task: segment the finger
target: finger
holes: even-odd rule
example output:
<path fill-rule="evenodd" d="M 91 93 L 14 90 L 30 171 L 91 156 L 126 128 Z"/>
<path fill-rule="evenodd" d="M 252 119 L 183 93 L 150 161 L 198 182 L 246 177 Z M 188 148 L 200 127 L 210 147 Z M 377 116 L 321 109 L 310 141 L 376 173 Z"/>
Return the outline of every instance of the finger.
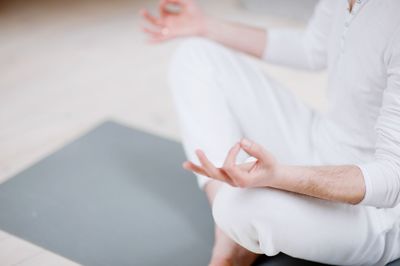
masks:
<path fill-rule="evenodd" d="M 146 40 L 150 43 L 155 43 L 163 41 L 163 36 L 155 31 L 147 28 L 142 28 L 142 31 L 148 35 L 148 40 Z"/>
<path fill-rule="evenodd" d="M 236 143 L 229 151 L 224 163 L 224 168 L 230 167 L 234 167 L 236 163 L 236 158 L 240 150 L 240 144 L 238 143 Z"/>
<path fill-rule="evenodd" d="M 168 15 L 177 15 L 181 13 L 184 8 L 184 2 L 177 0 L 162 0 L 159 5 L 159 10 L 161 15 L 164 17 Z"/>
<path fill-rule="evenodd" d="M 182 4 L 177 1 L 165 0 L 161 0 L 158 6 L 158 9 L 160 13 L 160 15 L 164 17 L 170 14 L 179 14 L 181 10 Z"/>
<path fill-rule="evenodd" d="M 160 3 L 159 7 L 160 6 L 162 5 L 171 4 L 178 5 L 183 7 L 183 6 L 187 5 L 187 1 L 179 0 L 161 0 Z"/>
<path fill-rule="evenodd" d="M 235 186 L 241 187 L 245 187 L 246 186 L 246 182 L 250 180 L 249 175 L 250 174 L 246 171 L 243 171 L 244 166 L 239 167 L 235 166 L 236 167 L 228 167 L 223 169 L 223 170 L 229 178 L 234 185 Z M 246 169 L 248 169 L 247 167 L 246 165 Z"/>
<path fill-rule="evenodd" d="M 197 173 L 198 174 L 205 176 L 209 176 L 204 170 L 203 168 L 197 165 L 192 162 L 188 161 L 187 161 L 182 164 L 183 168 L 189 171 L 192 171 Z"/>
<path fill-rule="evenodd" d="M 150 35 L 150 37 L 149 42 L 152 43 L 158 43 L 166 41 L 171 39 L 174 37 L 170 34 L 168 35 L 158 34 L 156 35 Z"/>
<path fill-rule="evenodd" d="M 160 30 L 165 27 L 164 25 L 160 25 L 149 22 L 147 20 L 143 20 L 139 22 L 140 24 L 140 26 L 144 27 L 153 28 L 151 29 L 156 29 Z"/>
<path fill-rule="evenodd" d="M 144 26 L 142 26 L 141 30 L 150 36 L 149 41 L 152 43 L 158 43 L 173 38 L 173 35 L 169 32 L 165 33 L 164 29 L 154 29 Z"/>
<path fill-rule="evenodd" d="M 157 29 L 153 29 L 145 26 L 142 26 L 141 28 L 143 32 L 144 32 L 151 35 L 161 35 L 161 30 Z"/>
<path fill-rule="evenodd" d="M 150 14 L 147 9 L 142 9 L 140 12 L 141 16 L 148 22 L 153 25 L 162 26 L 164 25 L 160 19 Z"/>
<path fill-rule="evenodd" d="M 267 154 L 267 153 L 262 146 L 256 143 L 245 138 L 243 138 L 240 143 L 241 148 L 247 153 L 252 156 L 262 161 L 268 161 Z"/>
<path fill-rule="evenodd" d="M 231 183 L 231 181 L 229 177 L 220 169 L 216 168 L 208 159 L 205 154 L 201 150 L 197 150 L 196 153 L 203 168 L 210 176 L 221 181 Z"/>
<path fill-rule="evenodd" d="M 158 5 L 159 13 L 161 14 L 165 14 L 166 10 L 166 7 L 168 3 L 168 0 L 161 0 Z"/>
<path fill-rule="evenodd" d="M 238 172 L 242 171 L 241 169 L 236 167 L 236 157 L 240 150 L 240 145 L 241 144 L 237 143 L 230 150 L 226 158 L 223 166 L 222 169 L 236 187 L 237 185 L 237 180 L 239 176 L 240 176 Z"/>
<path fill-rule="evenodd" d="M 163 0 L 169 3 L 180 4 L 181 5 L 185 5 L 187 1 L 181 0 Z"/>
<path fill-rule="evenodd" d="M 149 34 L 154 35 L 165 37 L 169 37 L 173 35 L 172 34 L 168 27 L 150 27 L 146 25 L 141 25 L 141 27 L 142 31 Z"/>

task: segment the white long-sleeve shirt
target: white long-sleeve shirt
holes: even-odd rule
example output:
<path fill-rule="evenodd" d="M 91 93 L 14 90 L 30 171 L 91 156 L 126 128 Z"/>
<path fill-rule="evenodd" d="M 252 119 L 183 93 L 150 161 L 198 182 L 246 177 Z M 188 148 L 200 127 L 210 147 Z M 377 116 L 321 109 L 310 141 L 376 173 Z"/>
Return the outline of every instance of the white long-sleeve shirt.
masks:
<path fill-rule="evenodd" d="M 273 29 L 268 31 L 267 49 L 265 49 L 264 60 L 295 67 L 317 70 L 327 68 L 329 76 L 328 87 L 329 109 L 326 115 L 326 121 L 335 125 L 338 130 L 335 134 L 340 141 L 360 152 L 357 163 L 363 174 L 366 187 L 366 194 L 361 204 L 379 207 L 393 207 L 400 203 L 400 0 L 357 0 L 352 12 L 348 12 L 349 0 L 322 0 L 317 6 L 314 14 L 306 30 L 286 29 Z"/>

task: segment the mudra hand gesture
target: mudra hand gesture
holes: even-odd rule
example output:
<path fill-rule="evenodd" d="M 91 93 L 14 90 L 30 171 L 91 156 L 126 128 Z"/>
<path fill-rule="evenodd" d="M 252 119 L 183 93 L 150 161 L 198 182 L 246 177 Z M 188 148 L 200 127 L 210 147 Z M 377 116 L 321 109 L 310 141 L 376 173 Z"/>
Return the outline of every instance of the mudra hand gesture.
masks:
<path fill-rule="evenodd" d="M 148 10 L 144 9 L 140 10 L 140 14 L 144 19 L 147 24 L 142 26 L 142 30 L 147 34 L 152 42 L 161 42 L 176 37 L 201 35 L 205 29 L 205 16 L 198 6 L 192 0 L 162 0 L 158 6 L 158 15 L 152 15 Z"/>
<path fill-rule="evenodd" d="M 260 145 L 251 141 L 243 138 L 241 141 L 233 146 L 228 153 L 223 166 L 220 169 L 213 165 L 202 150 L 197 150 L 196 153 L 201 165 L 197 165 L 189 161 L 184 162 L 183 167 L 186 169 L 197 173 L 229 184 L 232 186 L 245 188 L 256 187 L 266 187 L 271 185 L 277 175 L 279 168 L 276 159 Z M 236 157 L 240 150 L 241 148 L 247 153 L 257 159 L 255 160 L 257 161 L 240 164 L 236 164 Z"/>

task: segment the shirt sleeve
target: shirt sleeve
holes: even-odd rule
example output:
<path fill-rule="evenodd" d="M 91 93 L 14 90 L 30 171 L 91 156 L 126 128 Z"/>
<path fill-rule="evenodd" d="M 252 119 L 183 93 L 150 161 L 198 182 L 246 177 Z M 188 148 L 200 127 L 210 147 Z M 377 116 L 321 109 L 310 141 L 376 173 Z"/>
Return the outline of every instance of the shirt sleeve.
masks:
<path fill-rule="evenodd" d="M 389 46 L 388 56 L 386 57 L 387 63 L 387 85 L 384 91 L 380 113 L 375 128 L 377 136 L 376 148 L 374 161 L 359 166 L 363 174 L 366 188 L 366 193 L 361 204 L 384 208 L 393 207 L 400 203 L 400 30 L 394 36 L 394 40 Z"/>
<path fill-rule="evenodd" d="M 263 55 L 263 59 L 268 62 L 298 68 L 313 70 L 325 69 L 327 65 L 327 50 L 329 35 L 331 31 L 336 1 L 328 0 L 321 0 L 316 7 L 314 13 L 305 30 L 301 29 L 289 29 L 285 28 L 277 29 L 271 29 L 267 31 L 267 40 Z"/>

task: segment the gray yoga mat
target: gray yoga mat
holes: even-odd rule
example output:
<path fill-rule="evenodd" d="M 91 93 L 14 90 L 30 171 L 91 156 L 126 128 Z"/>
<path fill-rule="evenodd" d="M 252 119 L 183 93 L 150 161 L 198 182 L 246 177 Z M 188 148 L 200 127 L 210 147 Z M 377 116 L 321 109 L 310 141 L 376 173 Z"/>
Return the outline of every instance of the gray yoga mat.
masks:
<path fill-rule="evenodd" d="M 210 211 L 205 197 L 199 191 L 192 175 L 179 167 L 184 158 L 182 150 L 178 143 L 157 137 L 110 122 L 100 126 L 32 167 L 12 178 L 0 186 L 0 228 L 4 230 L 84 265 L 186 265 L 206 265 L 210 255 L 213 238 L 213 227 Z"/>
<path fill-rule="evenodd" d="M 210 257 L 213 240 L 213 224 L 209 207 L 205 197 L 198 189 L 193 175 L 181 169 L 180 165 L 185 158 L 180 144 L 111 122 L 107 122 L 21 173 L 0 185 L 0 228 L 8 232 L 52 251 L 84 265 L 136 265 L 140 266 L 161 265 L 187 266 L 206 265 Z M 261 258 L 256 265 L 318 265 L 307 262 L 296 260 L 283 255 L 272 258 Z"/>

